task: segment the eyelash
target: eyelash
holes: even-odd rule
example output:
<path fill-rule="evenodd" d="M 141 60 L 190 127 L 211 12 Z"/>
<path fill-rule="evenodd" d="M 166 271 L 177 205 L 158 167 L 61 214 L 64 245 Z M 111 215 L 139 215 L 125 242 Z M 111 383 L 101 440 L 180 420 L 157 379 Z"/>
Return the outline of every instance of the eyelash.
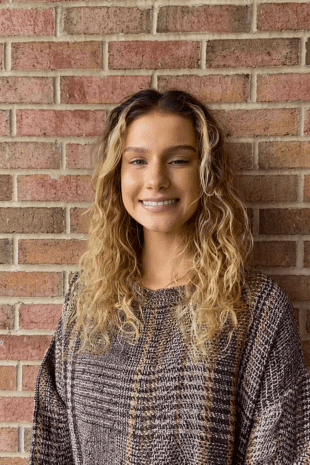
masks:
<path fill-rule="evenodd" d="M 188 163 L 188 161 L 179 159 L 180 160 L 175 160 L 170 163 L 178 162 L 177 161 L 179 162 L 180 161 L 186 164 Z M 140 159 L 136 159 L 131 162 L 129 163 L 132 164 L 133 164 L 137 161 L 143 161 L 141 162 L 145 161 Z M 137 165 L 135 166 L 140 166 L 138 165 Z"/>

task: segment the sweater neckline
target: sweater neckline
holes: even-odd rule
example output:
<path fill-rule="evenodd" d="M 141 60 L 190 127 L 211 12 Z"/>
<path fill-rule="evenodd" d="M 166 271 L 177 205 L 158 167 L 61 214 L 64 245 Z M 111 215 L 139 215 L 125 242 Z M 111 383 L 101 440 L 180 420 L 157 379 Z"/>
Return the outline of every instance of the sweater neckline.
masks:
<path fill-rule="evenodd" d="M 144 305 L 146 306 L 149 304 L 153 306 L 154 305 L 161 307 L 165 307 L 165 306 L 178 303 L 180 299 L 185 297 L 185 285 L 175 286 L 174 287 L 162 288 L 154 290 L 149 288 L 147 288 L 136 282 L 133 285 L 133 289 L 138 290 L 137 297 L 141 296 L 144 301 Z"/>

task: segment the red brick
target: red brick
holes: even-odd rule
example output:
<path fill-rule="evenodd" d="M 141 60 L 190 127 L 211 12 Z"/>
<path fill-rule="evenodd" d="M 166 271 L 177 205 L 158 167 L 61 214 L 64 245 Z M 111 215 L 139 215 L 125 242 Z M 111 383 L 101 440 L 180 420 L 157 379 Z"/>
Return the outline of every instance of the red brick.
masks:
<path fill-rule="evenodd" d="M 310 63 L 310 39 L 308 39 L 308 41 L 306 43 L 306 65 L 309 65 Z"/>
<path fill-rule="evenodd" d="M 275 275 L 270 277 L 282 287 L 287 294 L 290 300 L 299 301 L 306 301 L 310 300 L 310 276 L 300 275 Z"/>
<path fill-rule="evenodd" d="M 61 152 L 61 146 L 56 142 L 47 143 L 45 142 L 4 142 L 0 144 L 0 168 L 9 169 L 60 169 Z"/>
<path fill-rule="evenodd" d="M 52 336 L 43 335 L 29 336 L 24 336 L 0 335 L 0 338 L 2 342 L 0 346 L 0 360 L 42 360 L 45 353 L 50 343 Z"/>
<path fill-rule="evenodd" d="M 51 297 L 62 296 L 63 294 L 63 286 L 62 273 L 50 272 L 26 272 L 22 271 L 16 272 L 0 272 L 0 295 L 7 296 Z"/>
<path fill-rule="evenodd" d="M 0 136 L 6 136 L 10 135 L 10 111 L 8 110 L 0 110 Z"/>
<path fill-rule="evenodd" d="M 8 175 L 0 175 L 0 201 L 3 201 L 12 200 L 12 196 L 13 192 L 12 191 L 13 187 L 12 176 Z"/>
<path fill-rule="evenodd" d="M 176 32 L 184 33 L 187 32 L 215 32 L 219 33 L 232 32 L 250 32 L 251 26 L 252 6 L 216 5 L 204 5 L 202 6 L 164 6 L 159 9 L 157 32 L 161 33 Z"/>
<path fill-rule="evenodd" d="M 305 176 L 304 181 L 304 201 L 309 201 L 310 199 L 310 176 L 308 175 L 309 176 Z"/>
<path fill-rule="evenodd" d="M 95 136 L 100 135 L 103 131 L 106 113 L 105 110 L 43 110 L 21 109 L 16 111 L 17 133 L 18 136 Z"/>
<path fill-rule="evenodd" d="M 36 233 L 52 233 L 57 234 L 65 232 L 65 212 L 63 208 L 49 208 L 27 207 L 23 208 L 13 207 L 11 208 L 0 208 L 0 229 L 2 233 L 25 233 L 29 234 Z"/>
<path fill-rule="evenodd" d="M 310 133 L 310 110 L 308 109 L 307 113 L 306 111 L 305 126 L 304 131 L 305 135 L 309 135 Z"/>
<path fill-rule="evenodd" d="M 94 193 L 91 189 L 90 182 L 91 177 L 87 175 L 77 175 L 59 176 L 59 179 L 52 179 L 49 175 L 45 175 L 19 175 L 17 184 L 18 188 L 18 200 L 54 201 L 61 201 L 76 202 L 80 201 L 89 202 L 93 200 Z"/>
<path fill-rule="evenodd" d="M 93 158 L 91 152 L 94 144 L 76 144 L 72 143 L 72 144 L 68 143 L 66 146 L 66 167 L 69 169 L 92 169 L 94 166 Z"/>
<path fill-rule="evenodd" d="M 3 390 L 16 390 L 16 367 L 14 366 L 0 366 L 0 389 Z M 1 335 L 0 338 L 2 337 Z"/>
<path fill-rule="evenodd" d="M 71 224 L 70 232 L 73 233 L 79 233 L 86 234 L 88 233 L 89 223 L 90 221 L 89 214 L 83 215 L 87 210 L 85 207 L 85 209 L 81 208 L 72 208 L 70 211 L 70 226 Z"/>
<path fill-rule="evenodd" d="M 9 77 L 4 77 L 0 78 L 0 102 L 7 103 L 53 103 L 54 97 L 53 78 L 37 77 L 30 77 L 13 76 Z"/>
<path fill-rule="evenodd" d="M 5 305 L 0 305 L 0 329 L 8 329 L 10 330 L 14 328 L 14 307 L 10 305 L 7 305 L 3 304 Z"/>
<path fill-rule="evenodd" d="M 272 3 L 270 4 L 259 4 L 257 12 L 257 30 L 262 31 L 269 30 L 273 31 L 294 30 L 310 30 L 310 5 L 306 3 L 279 3 L 281 4 Z"/>
<path fill-rule="evenodd" d="M 201 45 L 200 41 L 193 41 L 183 40 L 177 41 L 173 40 L 169 41 L 142 41 L 137 40 L 133 41 L 110 41 L 108 44 L 109 48 L 108 53 L 109 61 L 108 65 L 110 69 L 171 69 L 182 68 L 199 69 L 200 65 L 201 53 L 200 51 Z"/>
<path fill-rule="evenodd" d="M 86 7 L 81 7 L 64 9 L 63 16 L 63 28 L 62 33 L 67 34 L 128 34 L 151 33 L 151 8 L 148 9 L 135 7 Z"/>
<path fill-rule="evenodd" d="M 0 44 L 0 70 L 3 70 L 4 66 L 4 44 Z"/>
<path fill-rule="evenodd" d="M 246 67 L 273 66 L 290 66 L 299 64 L 299 57 L 300 39 L 296 38 L 285 39 L 281 38 L 273 39 L 239 39 L 211 40 L 207 41 L 206 56 L 206 66 L 209 68 L 223 68 Z"/>
<path fill-rule="evenodd" d="M 288 109 L 269 109 L 247 110 L 233 110 L 229 111 L 219 110 L 214 110 L 213 112 L 220 122 L 223 120 L 222 124 L 228 131 L 227 135 L 248 135 L 252 136 L 265 135 L 298 135 L 298 110 L 294 108 Z"/>
<path fill-rule="evenodd" d="M 61 314 L 62 308 L 62 304 L 22 304 L 19 309 L 19 324 L 20 328 L 27 329 L 45 329 L 52 330 L 56 329 Z"/>
<path fill-rule="evenodd" d="M 45 239 L 37 240 L 20 240 L 18 247 L 18 263 L 37 264 L 78 264 L 80 256 L 84 253 L 86 249 L 87 241 L 78 240 L 70 239 L 72 240 L 59 239 L 43 240 Z"/>
<path fill-rule="evenodd" d="M 310 267 L 310 241 L 305 241 L 304 244 L 304 267 Z"/>
<path fill-rule="evenodd" d="M 1 10 L 0 21 L 0 36 L 37 36 L 54 35 L 54 28 L 55 20 L 54 9 L 11 9 Z"/>
<path fill-rule="evenodd" d="M 2 459 L 0 456 L 0 465 L 28 465 L 29 463 L 29 459 L 27 458 L 2 457 Z M 13 0 L 16 1 L 21 1 L 19 0 Z M 43 1 L 45 0 L 41 0 Z"/>
<path fill-rule="evenodd" d="M 253 147 L 251 143 L 236 143 L 225 140 L 224 143 L 224 149 L 227 154 L 229 162 L 233 170 L 245 170 L 252 169 L 254 165 L 253 164 Z"/>
<path fill-rule="evenodd" d="M 103 77 L 93 76 L 65 76 L 61 77 L 60 85 L 61 87 L 61 103 L 118 103 L 130 94 L 134 93 L 147 88 L 151 87 L 151 76 L 120 76 L 107 76 Z"/>
<path fill-rule="evenodd" d="M 287 73 L 287 74 L 258 75 L 257 80 L 257 101 L 299 101 L 310 100 L 310 76 L 306 74 Z"/>
<path fill-rule="evenodd" d="M 187 91 L 207 102 L 237 102 L 246 101 L 249 97 L 249 75 L 218 75 L 213 75 L 202 76 L 186 75 L 175 76 L 171 75 L 163 76 L 158 76 L 158 90 L 162 92 L 172 88 Z"/>
<path fill-rule="evenodd" d="M 18 428 L 13 428 L 4 427 L 0 428 L 0 451 L 3 452 L 17 452 L 18 450 Z"/>
<path fill-rule="evenodd" d="M 28 365 L 24 365 L 22 369 L 22 390 L 27 391 L 35 391 L 36 381 L 40 367 L 41 366 Z"/>
<path fill-rule="evenodd" d="M 240 176 L 236 176 L 236 186 L 243 200 L 253 202 L 296 201 L 298 197 L 297 187 L 298 189 L 298 176 L 280 175 L 268 175 L 266 176 L 262 175 L 254 176 L 250 175 L 244 176 L 238 175 Z"/>
<path fill-rule="evenodd" d="M 0 239 L 0 264 L 12 264 L 12 241 L 8 239 Z M 0 178 L 1 180 L 1 175 Z"/>
<path fill-rule="evenodd" d="M 259 234 L 277 235 L 310 234 L 310 209 L 276 209 L 260 209 L 259 228 Z"/>
<path fill-rule="evenodd" d="M 90 41 L 78 42 L 40 42 L 12 43 L 11 49 L 12 63 L 12 69 L 30 70 L 33 69 L 45 69 L 49 70 L 58 69 L 98 69 L 102 67 L 102 46 L 101 42 Z"/>
<path fill-rule="evenodd" d="M 25 397 L 5 397 L 0 399 L 0 421 L 4 422 L 9 421 L 16 422 L 23 421 L 27 422 L 31 422 L 33 418 L 34 400 L 33 398 Z"/>
<path fill-rule="evenodd" d="M 263 241 L 259 242 L 255 242 L 253 252 L 253 257 L 254 263 L 256 267 L 292 267 L 296 266 L 296 243 L 292 241 Z"/>
<path fill-rule="evenodd" d="M 258 144 L 259 160 L 259 168 L 263 169 L 282 168 L 308 168 L 310 164 L 310 142 L 306 141 L 303 142 L 299 141 L 277 141 L 275 142 L 261 142 Z"/>

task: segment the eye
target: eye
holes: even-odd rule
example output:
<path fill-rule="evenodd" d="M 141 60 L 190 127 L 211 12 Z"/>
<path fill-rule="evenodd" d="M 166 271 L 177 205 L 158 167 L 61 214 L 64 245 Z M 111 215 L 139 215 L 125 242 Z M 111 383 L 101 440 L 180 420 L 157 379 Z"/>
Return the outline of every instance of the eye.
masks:
<path fill-rule="evenodd" d="M 177 160 L 175 160 L 170 163 L 182 162 L 180 163 L 186 163 L 187 165 L 188 161 L 181 159 Z M 129 163 L 131 164 L 135 164 L 135 162 L 143 162 L 145 161 L 140 159 L 136 159 L 131 162 Z"/>

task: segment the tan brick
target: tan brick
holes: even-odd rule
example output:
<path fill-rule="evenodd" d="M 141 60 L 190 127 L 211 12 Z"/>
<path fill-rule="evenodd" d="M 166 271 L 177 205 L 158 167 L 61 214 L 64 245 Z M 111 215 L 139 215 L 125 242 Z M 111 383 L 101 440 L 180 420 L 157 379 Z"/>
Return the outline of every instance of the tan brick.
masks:
<path fill-rule="evenodd" d="M 54 33 L 55 16 L 53 8 L 49 9 L 8 9 L 2 9 L 0 17 L 0 36 L 40 36 L 53 35 Z"/>
<path fill-rule="evenodd" d="M 182 33 L 191 32 L 215 32 L 219 33 L 230 32 L 251 32 L 251 26 L 252 6 L 230 5 L 204 5 L 202 6 L 164 6 L 159 9 L 157 32 L 161 33 L 178 32 Z"/>
<path fill-rule="evenodd" d="M 236 186 L 242 199 L 246 201 L 255 202 L 269 202 L 280 201 L 285 202 L 297 200 L 298 196 L 297 187 L 298 189 L 298 176 L 288 175 L 266 175 L 268 176 L 260 175 L 256 176 L 248 175 L 246 176 L 240 175 L 236 177 Z"/>
<path fill-rule="evenodd" d="M 201 58 L 200 51 L 201 44 L 200 41 L 177 40 L 165 41 L 158 41 L 154 40 L 148 41 L 143 41 L 135 40 L 133 41 L 110 41 L 108 44 L 108 53 L 109 60 L 108 65 L 109 69 L 171 69 L 182 68 L 199 69 L 199 63 Z"/>
<path fill-rule="evenodd" d="M 53 78 L 43 77 L 20 77 L 11 76 L 9 77 L 4 77 L 0 78 L 0 102 L 7 103 L 53 103 L 54 99 Z"/>
<path fill-rule="evenodd" d="M 0 295 L 7 296 L 51 297 L 62 296 L 63 294 L 63 286 L 62 273 L 50 272 L 27 272 L 21 271 L 15 272 L 0 272 Z"/>
<path fill-rule="evenodd" d="M 9 330 L 14 328 L 14 306 L 3 304 L 4 305 L 0 305 L 0 329 L 9 329 Z"/>
<path fill-rule="evenodd" d="M 36 381 L 40 367 L 41 366 L 27 365 L 23 365 L 22 372 L 22 390 L 27 391 L 35 391 Z"/>
<path fill-rule="evenodd" d="M 259 75 L 257 77 L 257 101 L 299 101 L 310 100 L 310 76 L 307 74 L 285 73 L 287 74 L 281 74 Z"/>
<path fill-rule="evenodd" d="M 274 275 L 269 277 L 281 286 L 287 294 L 290 300 L 295 301 L 306 301 L 310 300 L 310 276 L 300 275 Z"/>
<path fill-rule="evenodd" d="M 65 232 L 65 212 L 63 208 L 45 208 L 30 207 L 20 208 L 16 207 L 14 208 L 0 208 L 0 229 L 2 233 L 25 233 L 29 234 L 36 233 L 52 233 L 56 234 Z"/>
<path fill-rule="evenodd" d="M 310 5 L 306 3 L 282 3 L 259 4 L 257 12 L 257 27 L 258 31 L 264 31 L 269 30 L 273 31 L 294 30 L 310 30 Z"/>
<path fill-rule="evenodd" d="M 85 207 L 85 209 L 79 208 L 73 208 L 71 209 L 70 210 L 70 223 L 71 227 L 70 232 L 73 233 L 78 233 L 87 234 L 89 226 L 89 220 L 90 222 L 89 214 L 83 215 L 87 210 Z"/>
<path fill-rule="evenodd" d="M 81 144 L 68 143 L 66 146 L 66 167 L 70 169 L 93 169 L 94 163 L 92 154 L 93 144 Z"/>
<path fill-rule="evenodd" d="M 32 428 L 29 427 L 24 429 L 24 451 L 29 453 L 31 448 L 32 432 Z"/>
<path fill-rule="evenodd" d="M 35 69 L 45 69 L 49 70 L 58 69 L 100 69 L 102 66 L 102 44 L 98 41 L 80 41 L 76 42 L 38 42 L 12 43 L 11 48 L 12 69 L 28 70 Z"/>
<path fill-rule="evenodd" d="M 87 241 L 77 240 L 72 239 L 68 240 L 53 239 L 49 240 L 35 240 L 28 239 L 30 240 L 20 240 L 18 244 L 18 263 L 39 264 L 78 264 L 80 256 L 86 251 Z"/>
<path fill-rule="evenodd" d="M 60 169 L 61 151 L 61 145 L 56 142 L 4 142 L 0 144 L 0 168 L 9 169 Z"/>
<path fill-rule="evenodd" d="M 95 136 L 100 135 L 103 131 L 106 113 L 105 110 L 43 110 L 21 109 L 16 111 L 17 136 Z"/>
<path fill-rule="evenodd" d="M 19 324 L 20 328 L 27 329 L 44 329 L 55 330 L 57 326 L 61 314 L 62 308 L 62 304 L 22 304 L 19 309 Z"/>
<path fill-rule="evenodd" d="M 34 398 L 24 397 L 16 397 L 18 398 L 10 397 L 0 398 L 0 421 L 3 422 L 9 421 L 16 422 L 22 421 L 31 422 L 33 417 L 34 402 Z"/>
<path fill-rule="evenodd" d="M 8 175 L 0 175 L 0 201 L 5 201 L 12 200 L 12 199 L 13 191 L 12 193 L 13 185 L 12 176 Z"/>
<path fill-rule="evenodd" d="M 240 39 L 208 40 L 206 50 L 206 67 L 211 68 L 257 67 L 264 66 L 290 66 L 299 64 L 299 57 L 300 39 L 296 38 L 284 39 L 285 38 L 271 39 Z"/>
<path fill-rule="evenodd" d="M 274 208 L 276 209 L 261 209 L 259 219 L 259 233 L 264 234 L 273 235 L 310 234 L 310 209 L 280 209 Z"/>
<path fill-rule="evenodd" d="M 161 92 L 168 90 L 172 88 L 189 92 L 198 97 L 202 100 L 208 102 L 239 102 L 246 101 L 249 97 L 249 75 L 242 74 L 238 75 L 218 75 L 217 74 L 204 76 L 187 75 L 173 76 L 175 75 L 158 76 L 158 90 Z"/>
<path fill-rule="evenodd" d="M 292 241 L 263 241 L 254 243 L 253 257 L 255 266 L 260 267 L 292 267 L 296 266 L 296 243 Z"/>
<path fill-rule="evenodd" d="M 3 390 L 16 390 L 16 367 L 14 366 L 0 366 L 0 389 Z M 0 340 L 1 338 L 3 336 L 0 336 Z"/>
<path fill-rule="evenodd" d="M 31 336 L 22 336 L 0 335 L 0 339 L 2 342 L 0 346 L 0 360 L 27 360 L 31 361 L 38 360 L 42 360 L 45 353 L 51 341 L 52 336 L 45 336 L 41 335 Z"/>
<path fill-rule="evenodd" d="M 304 267 L 310 267 L 310 241 L 304 241 Z M 310 330 L 309 333 L 310 335 Z"/>
<path fill-rule="evenodd" d="M 45 175 L 24 175 L 18 176 L 17 186 L 18 192 L 18 200 L 54 201 L 58 201 L 79 202 L 79 201 L 88 202 L 92 201 L 94 197 L 94 192 L 92 191 L 90 183 L 91 179 L 89 175 L 77 175 L 59 176 L 59 179 L 52 179 L 49 175 Z"/>
<path fill-rule="evenodd" d="M 10 135 L 10 111 L 8 110 L 0 110 L 0 135 L 2 136 L 6 136 Z"/>
<path fill-rule="evenodd" d="M 116 76 L 111 76 L 100 77 L 96 76 L 65 76 L 61 77 L 60 85 L 61 87 L 61 102 L 64 103 L 117 103 L 121 101 L 130 94 L 143 90 L 147 88 L 151 87 L 151 76 Z"/>
<path fill-rule="evenodd" d="M 263 169 L 282 168 L 308 168 L 310 165 L 310 142 L 306 141 L 303 142 L 299 141 L 277 141 L 275 142 L 261 142 L 258 144 L 259 160 L 259 168 Z"/>
<path fill-rule="evenodd" d="M 13 247 L 12 240 L 8 239 L 0 239 L 0 264 L 12 264 L 12 259 Z"/>
<path fill-rule="evenodd" d="M 1 427 L 0 430 L 0 451 L 3 452 L 17 452 L 18 450 L 18 428 L 14 427 L 13 428 L 5 427 Z"/>
<path fill-rule="evenodd" d="M 81 7 L 63 9 L 62 28 L 62 33 L 67 34 L 128 34 L 151 33 L 151 8 L 125 7 L 88 7 L 85 6 Z"/>

